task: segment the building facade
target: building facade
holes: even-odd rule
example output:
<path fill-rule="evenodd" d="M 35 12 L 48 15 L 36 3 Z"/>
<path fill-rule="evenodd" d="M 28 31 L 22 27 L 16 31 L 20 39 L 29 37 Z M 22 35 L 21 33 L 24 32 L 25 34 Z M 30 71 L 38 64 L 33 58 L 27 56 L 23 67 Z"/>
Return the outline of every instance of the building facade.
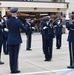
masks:
<path fill-rule="evenodd" d="M 71 14 L 71 11 L 74 11 L 74 0 L 69 0 L 69 11 Z"/>
<path fill-rule="evenodd" d="M 11 8 L 18 7 L 19 8 L 19 12 L 28 12 L 33 13 L 31 12 L 36 13 L 44 13 L 57 12 L 61 12 L 68 13 L 67 8 L 68 10 L 69 6 L 68 8 L 69 4 L 67 0 L 0 0 L 0 11 L 3 17 L 3 14 L 4 16 L 7 10 L 8 12 Z M 71 0 L 71 1 L 72 1 L 73 0 Z"/>

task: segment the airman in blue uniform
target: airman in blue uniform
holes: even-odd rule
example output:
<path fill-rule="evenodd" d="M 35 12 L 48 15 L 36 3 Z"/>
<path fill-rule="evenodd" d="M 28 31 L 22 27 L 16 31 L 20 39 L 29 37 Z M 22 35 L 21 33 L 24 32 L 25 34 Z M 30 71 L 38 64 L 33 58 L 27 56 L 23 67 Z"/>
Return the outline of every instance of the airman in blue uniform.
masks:
<path fill-rule="evenodd" d="M 53 45 L 54 31 L 53 24 L 53 20 L 49 20 L 50 17 L 48 16 L 44 17 L 47 18 L 41 22 L 41 30 L 42 38 L 43 50 L 45 57 L 45 61 L 51 61 L 52 57 L 52 51 Z"/>
<path fill-rule="evenodd" d="M 32 34 L 32 30 L 31 26 L 30 19 L 26 19 L 26 21 L 25 25 L 27 30 L 28 30 L 27 35 L 26 33 L 27 39 L 26 50 L 31 50 L 31 44 Z"/>
<path fill-rule="evenodd" d="M 20 29 L 19 28 L 23 29 L 26 33 L 26 30 L 22 24 L 22 22 L 17 18 L 17 14 L 18 8 L 14 8 L 10 10 L 10 11 L 12 15 L 7 21 L 7 27 L 9 31 L 8 37 L 7 41 L 9 54 L 10 66 L 11 73 L 20 73 L 20 71 L 18 69 L 18 57 L 20 45 L 22 42 L 21 36 L 20 33 Z"/>
<path fill-rule="evenodd" d="M 24 25 L 27 30 L 28 31 L 26 35 L 27 37 L 27 41 L 26 50 L 32 50 L 31 47 L 32 34 L 32 31 L 33 27 L 31 25 L 31 19 L 26 19 L 26 21 Z"/>
<path fill-rule="evenodd" d="M 58 20 L 54 23 L 56 23 L 54 27 L 55 27 L 55 31 L 56 41 L 56 48 L 59 49 L 60 49 L 62 40 L 62 27 L 63 29 L 62 23 L 60 19 L 56 19 Z"/>
<path fill-rule="evenodd" d="M 69 47 L 70 59 L 70 66 L 67 66 L 67 68 L 74 68 L 74 13 L 73 11 L 71 17 L 72 23 L 69 22 L 69 18 L 66 17 L 66 27 L 69 31 L 68 37 Z"/>

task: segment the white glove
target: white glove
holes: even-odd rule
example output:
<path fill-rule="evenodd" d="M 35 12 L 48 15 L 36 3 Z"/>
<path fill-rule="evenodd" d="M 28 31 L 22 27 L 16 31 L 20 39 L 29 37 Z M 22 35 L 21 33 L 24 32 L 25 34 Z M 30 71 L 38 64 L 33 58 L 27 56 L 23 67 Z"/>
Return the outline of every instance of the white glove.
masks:
<path fill-rule="evenodd" d="M 63 25 L 63 28 L 66 28 L 66 25 Z"/>
<path fill-rule="evenodd" d="M 3 29 L 8 32 L 9 30 L 6 28 Z"/>
<path fill-rule="evenodd" d="M 60 24 L 60 20 L 59 19 L 58 24 Z"/>
<path fill-rule="evenodd" d="M 44 29 L 48 28 L 46 27 L 46 26 L 42 28 Z"/>
<path fill-rule="evenodd" d="M 55 25 L 54 28 L 58 26 L 56 25 Z"/>
<path fill-rule="evenodd" d="M 31 28 L 35 30 L 35 27 L 33 27 Z"/>

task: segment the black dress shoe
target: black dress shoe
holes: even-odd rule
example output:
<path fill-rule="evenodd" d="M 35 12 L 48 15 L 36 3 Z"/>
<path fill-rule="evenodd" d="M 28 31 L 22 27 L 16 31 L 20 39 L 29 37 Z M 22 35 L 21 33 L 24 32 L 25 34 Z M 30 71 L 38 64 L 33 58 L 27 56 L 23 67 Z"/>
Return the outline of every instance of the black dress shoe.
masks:
<path fill-rule="evenodd" d="M 4 62 L 0 61 L 0 64 L 4 64 Z"/>
<path fill-rule="evenodd" d="M 43 61 L 51 61 L 51 59 L 46 59 Z"/>
<path fill-rule="evenodd" d="M 55 48 L 58 49 L 60 49 L 60 47 Z"/>
<path fill-rule="evenodd" d="M 31 49 L 25 49 L 28 50 L 33 50 Z"/>
<path fill-rule="evenodd" d="M 13 74 L 18 73 L 22 72 L 18 70 L 16 71 L 11 71 L 11 73 L 15 73 Z"/>
<path fill-rule="evenodd" d="M 74 70 L 74 66 L 67 66 L 67 68 L 73 68 Z"/>
<path fill-rule="evenodd" d="M 46 61 L 48 61 L 48 59 L 43 60 Z"/>

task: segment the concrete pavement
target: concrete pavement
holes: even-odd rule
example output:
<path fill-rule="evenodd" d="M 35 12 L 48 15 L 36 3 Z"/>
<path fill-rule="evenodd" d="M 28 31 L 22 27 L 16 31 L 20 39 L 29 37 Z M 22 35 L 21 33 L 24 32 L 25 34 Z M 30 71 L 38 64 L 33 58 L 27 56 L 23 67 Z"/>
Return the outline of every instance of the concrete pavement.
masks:
<path fill-rule="evenodd" d="M 56 49 L 56 41 L 54 37 L 53 46 L 54 44 L 53 49 L 53 57 L 51 62 L 46 62 L 44 61 L 44 57 L 42 49 L 42 38 L 40 33 L 33 33 L 32 38 L 32 51 L 26 51 L 26 37 L 24 33 L 20 34 L 22 35 L 23 44 L 22 42 L 19 54 L 19 70 L 22 72 L 18 74 L 14 74 L 17 75 L 74 75 L 74 69 L 68 69 L 67 67 L 69 64 L 69 52 L 67 38 L 68 34 L 63 34 L 62 41 L 62 45 L 61 49 Z M 3 60 L 5 64 L 4 65 L 0 65 L 0 75 L 11 75 L 9 65 L 9 57 L 8 55 L 4 55 L 2 51 L 2 62 Z"/>

